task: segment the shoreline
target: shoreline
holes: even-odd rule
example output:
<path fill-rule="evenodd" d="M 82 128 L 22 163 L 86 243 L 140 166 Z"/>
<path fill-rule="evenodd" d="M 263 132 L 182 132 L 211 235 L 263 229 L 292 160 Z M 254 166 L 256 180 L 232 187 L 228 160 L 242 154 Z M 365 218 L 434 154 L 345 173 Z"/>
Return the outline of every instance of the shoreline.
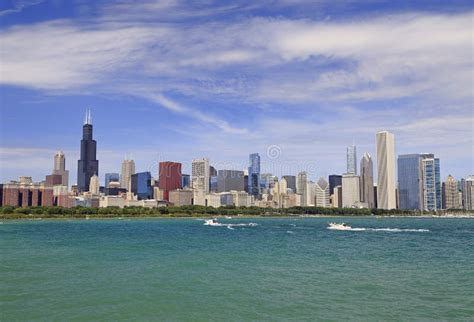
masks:
<path fill-rule="evenodd" d="M 122 216 L 102 214 L 97 216 L 95 215 L 68 216 L 60 215 L 51 215 L 47 216 L 29 215 L 18 216 L 18 214 L 8 215 L 0 215 L 0 221 L 16 221 L 14 220 L 23 221 L 56 220 L 113 220 L 136 219 L 140 220 L 151 219 L 205 219 L 212 218 L 232 220 L 235 219 L 286 219 L 290 218 L 294 219 L 301 218 L 301 219 L 308 218 L 374 218 L 378 219 L 393 218 L 428 218 L 451 219 L 474 219 L 474 213 L 470 214 L 448 215 L 396 215 L 392 214 L 382 215 L 325 215 L 321 214 L 315 215 L 303 215 L 297 214 L 293 215 L 289 214 L 281 215 L 245 215 L 235 216 L 219 215 L 198 214 L 194 215 L 153 216 L 147 214 L 143 216 L 138 215 L 124 215 Z"/>

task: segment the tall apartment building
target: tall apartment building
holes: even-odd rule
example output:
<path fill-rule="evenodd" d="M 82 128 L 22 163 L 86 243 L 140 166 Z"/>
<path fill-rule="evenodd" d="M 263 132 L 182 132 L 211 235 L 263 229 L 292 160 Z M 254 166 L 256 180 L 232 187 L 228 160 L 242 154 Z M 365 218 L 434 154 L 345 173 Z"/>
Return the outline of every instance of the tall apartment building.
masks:
<path fill-rule="evenodd" d="M 396 196 L 395 159 L 395 139 L 393 134 L 387 131 L 381 131 L 376 134 L 377 167 L 377 207 L 381 209 L 395 209 L 397 200 Z M 344 188 L 343 190 L 343 196 L 344 194 Z"/>

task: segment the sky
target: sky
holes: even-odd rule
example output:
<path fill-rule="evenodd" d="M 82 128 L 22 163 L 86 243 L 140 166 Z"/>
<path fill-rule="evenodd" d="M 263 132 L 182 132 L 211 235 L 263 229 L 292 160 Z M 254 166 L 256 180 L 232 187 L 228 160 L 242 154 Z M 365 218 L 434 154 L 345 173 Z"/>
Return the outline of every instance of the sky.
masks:
<path fill-rule="evenodd" d="M 441 176 L 454 175 L 457 179 L 474 174 L 474 42 L 474 11 L 470 1 L 296 0 L 225 1 L 147 0 L 142 1 L 108 0 L 9 0 L 0 2 L 0 182 L 6 182 L 27 174 L 38 182 L 52 171 L 54 154 L 58 149 L 65 152 L 71 182 L 76 183 L 79 148 L 85 111 L 91 107 L 101 179 L 106 172 L 119 172 L 122 160 L 127 156 L 135 159 L 137 171 L 149 171 L 156 177 L 159 162 L 169 160 L 183 163 L 184 171 L 189 173 L 192 158 L 208 157 L 216 169 L 245 169 L 248 165 L 248 154 L 258 152 L 262 157 L 262 171 L 281 176 L 307 170 L 310 179 L 346 172 L 346 146 L 356 144 L 359 158 L 367 151 L 375 162 L 375 133 L 387 129 L 395 134 L 397 154 L 430 152 L 441 158 Z"/>

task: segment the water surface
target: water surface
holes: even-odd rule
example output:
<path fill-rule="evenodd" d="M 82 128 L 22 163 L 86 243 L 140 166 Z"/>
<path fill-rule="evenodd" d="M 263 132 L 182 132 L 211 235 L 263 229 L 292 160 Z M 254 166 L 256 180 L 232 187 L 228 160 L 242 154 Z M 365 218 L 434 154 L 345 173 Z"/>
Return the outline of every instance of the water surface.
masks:
<path fill-rule="evenodd" d="M 407 321 L 474 321 L 474 219 L 390 218 L 346 218 L 229 219 L 220 222 L 232 224 L 257 223 L 256 227 L 241 225 L 215 227 L 203 225 L 203 221 L 192 219 L 57 220 L 27 221 L 4 221 L 0 228 L 1 257 L 0 276 L 1 320 L 83 321 L 88 320 L 133 320 L 240 321 L 244 320 Z M 369 228 L 369 230 L 333 231 L 326 229 L 329 221 L 344 221 L 356 228 Z"/>

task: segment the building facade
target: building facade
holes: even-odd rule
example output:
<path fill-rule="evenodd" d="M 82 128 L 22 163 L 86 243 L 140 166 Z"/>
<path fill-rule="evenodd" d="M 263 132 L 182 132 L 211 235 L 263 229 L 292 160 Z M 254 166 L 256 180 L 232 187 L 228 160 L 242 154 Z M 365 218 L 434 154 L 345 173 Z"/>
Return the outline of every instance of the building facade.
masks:
<path fill-rule="evenodd" d="M 182 187 L 182 172 L 181 174 L 182 164 L 180 163 L 167 161 L 165 162 L 159 162 L 159 182 L 158 187 L 159 185 L 160 190 L 163 190 L 163 199 L 169 201 L 169 191 L 183 188 Z"/>
<path fill-rule="evenodd" d="M 334 193 L 334 188 L 337 186 L 342 186 L 342 175 L 329 175 L 328 180 L 329 178 L 329 185 L 330 195 Z"/>
<path fill-rule="evenodd" d="M 316 192 L 316 201 L 315 206 L 320 207 L 330 207 L 330 197 L 329 184 L 325 179 L 321 177 L 318 181 L 315 186 Z"/>
<path fill-rule="evenodd" d="M 195 190 L 201 190 L 205 193 L 208 193 L 210 190 L 210 174 L 209 159 L 205 158 L 197 159 L 192 160 L 192 188 Z"/>
<path fill-rule="evenodd" d="M 131 176 L 131 192 L 136 195 L 138 200 L 152 199 L 154 194 L 153 188 L 151 184 L 151 172 L 142 172 L 140 173 L 136 173 Z"/>
<path fill-rule="evenodd" d="M 120 180 L 120 175 L 117 173 L 106 173 L 105 176 L 104 187 L 107 188 L 108 188 L 110 183 L 113 182 L 119 182 Z"/>
<path fill-rule="evenodd" d="M 359 176 L 351 174 L 344 174 L 342 177 L 342 207 L 346 208 L 350 208 L 359 206 L 360 202 L 360 187 Z"/>
<path fill-rule="evenodd" d="M 134 160 L 126 159 L 122 161 L 121 171 L 120 180 L 120 184 L 121 188 L 126 189 L 128 190 L 126 191 L 130 191 L 131 187 L 130 188 L 131 180 L 131 176 L 136 173 L 135 172 L 135 164 Z"/>
<path fill-rule="evenodd" d="M 373 166 L 373 162 L 370 154 L 366 152 L 363 156 L 361 160 L 360 167 L 360 201 L 365 204 L 369 208 L 375 208 L 374 195 L 374 189 Z"/>
<path fill-rule="evenodd" d="M 303 171 L 303 172 L 298 173 L 296 180 L 296 193 L 301 196 L 300 197 L 300 206 L 304 207 L 308 205 L 307 198 L 307 173 Z"/>
<path fill-rule="evenodd" d="M 462 208 L 462 204 L 460 199 L 460 195 L 458 187 L 458 183 L 454 178 L 453 176 L 449 175 L 448 175 L 444 183 L 443 184 L 443 209 L 460 209 Z"/>
<path fill-rule="evenodd" d="M 347 160 L 347 174 L 357 175 L 357 157 L 356 146 L 354 145 L 352 145 L 347 147 L 347 152 L 346 156 Z"/>
<path fill-rule="evenodd" d="M 217 177 L 217 192 L 228 192 L 232 190 L 240 191 L 244 191 L 245 186 L 244 185 L 244 171 L 234 170 L 219 170 Z"/>
<path fill-rule="evenodd" d="M 260 157 L 258 153 L 249 154 L 248 180 L 248 190 L 249 194 L 255 197 L 259 196 L 260 194 Z"/>
<path fill-rule="evenodd" d="M 66 161 L 65 154 L 61 151 L 59 151 L 55 154 L 54 159 L 54 165 L 52 174 L 55 175 L 60 175 L 62 180 L 61 185 L 66 186 L 70 185 L 69 184 L 69 172 L 66 168 Z"/>
<path fill-rule="evenodd" d="M 395 175 L 396 171 L 395 166 L 395 138 L 393 134 L 387 131 L 381 131 L 376 134 L 377 167 L 377 207 L 381 209 L 396 209 L 396 180 Z M 343 196 L 344 194 L 344 188 L 343 190 Z"/>
<path fill-rule="evenodd" d="M 425 153 L 420 155 L 421 159 L 422 180 L 423 198 L 422 200 L 423 204 L 423 210 L 430 211 L 434 211 L 442 209 L 442 193 L 441 189 L 440 166 L 440 160 L 434 157 L 434 154 Z"/>
<path fill-rule="evenodd" d="M 83 136 L 81 141 L 80 156 L 80 160 L 78 160 L 78 164 L 77 187 L 80 192 L 85 192 L 89 190 L 90 182 L 90 178 L 94 175 L 99 175 L 99 162 L 96 158 L 97 143 L 93 138 L 93 129 L 91 115 L 89 109 L 86 114 L 85 121 L 83 127 Z"/>
<path fill-rule="evenodd" d="M 419 154 L 407 154 L 403 155 L 399 155 L 397 163 L 398 165 L 398 182 L 399 204 L 399 209 L 418 210 L 422 209 L 423 190 L 422 179 L 421 158 Z"/>

